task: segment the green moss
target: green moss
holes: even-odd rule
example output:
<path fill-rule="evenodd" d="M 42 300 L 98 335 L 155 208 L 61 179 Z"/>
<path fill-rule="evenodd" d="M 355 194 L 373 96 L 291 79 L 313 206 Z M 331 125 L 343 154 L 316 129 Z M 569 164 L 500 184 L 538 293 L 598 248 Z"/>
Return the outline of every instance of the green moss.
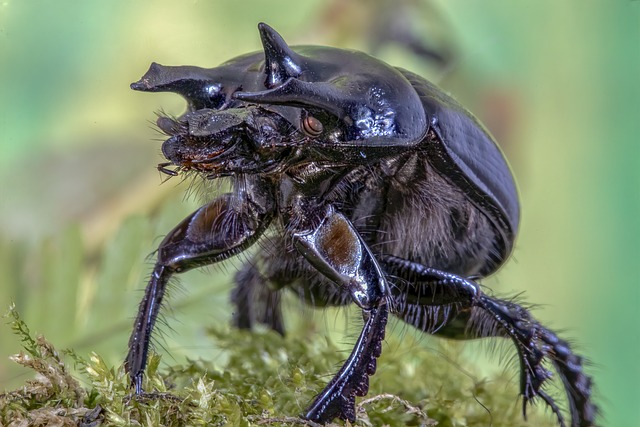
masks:
<path fill-rule="evenodd" d="M 93 426 L 102 425 L 131 426 L 229 425 L 236 426 L 267 425 L 303 425 L 304 421 L 297 417 L 318 391 L 325 385 L 346 355 L 327 339 L 296 337 L 283 338 L 269 331 L 248 332 L 227 328 L 212 328 L 209 333 L 224 353 L 222 366 L 201 359 L 160 370 L 160 356 L 150 356 L 144 388 L 152 392 L 143 397 L 132 398 L 123 367 L 110 366 L 95 352 L 85 358 L 69 350 L 59 352 L 43 337 L 34 338 L 13 306 L 8 313 L 12 329 L 22 342 L 23 352 L 12 357 L 13 361 L 35 371 L 35 377 L 18 389 L 0 394 L 0 425 L 70 425 Z M 391 335 L 380 360 L 367 397 L 359 400 L 356 426 L 432 426 L 505 426 L 524 425 L 516 399 L 517 389 L 511 378 L 503 376 L 484 381 L 475 381 L 440 354 L 420 348 L 412 337 Z M 529 419 L 529 425 L 554 425 L 550 416 Z M 72 361 L 78 374 L 73 374 L 64 359 Z"/>

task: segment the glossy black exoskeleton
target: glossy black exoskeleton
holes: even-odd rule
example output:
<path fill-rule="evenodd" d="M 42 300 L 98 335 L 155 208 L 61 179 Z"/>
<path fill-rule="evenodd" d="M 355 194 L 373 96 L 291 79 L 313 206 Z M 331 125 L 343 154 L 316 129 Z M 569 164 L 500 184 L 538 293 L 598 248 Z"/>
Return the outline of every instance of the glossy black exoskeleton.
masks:
<path fill-rule="evenodd" d="M 166 91 L 180 93 L 188 102 L 187 112 L 178 118 L 160 117 L 156 123 L 169 137 L 161 147 L 168 162 L 159 165 L 160 170 L 171 175 L 193 170 L 211 179 L 228 178 L 233 190 L 212 200 L 177 225 L 161 242 L 153 272 L 135 322 L 125 366 L 139 394 L 152 331 L 171 275 L 228 259 L 261 240 L 257 253 L 236 276 L 232 300 L 236 308 L 234 322 L 240 328 L 250 328 L 256 321 L 284 334 L 279 292 L 287 287 L 313 306 L 340 305 L 355 302 L 362 310 L 366 324 L 344 366 L 312 403 L 304 417 L 319 422 L 355 418 L 355 397 L 367 394 L 369 378 L 375 371 L 389 313 L 425 332 L 450 338 L 509 337 L 517 347 L 521 371 L 520 384 L 525 416 L 527 404 L 534 398 L 543 399 L 565 426 L 561 410 L 542 387 L 552 374 L 543 363 L 551 362 L 566 389 L 572 426 L 593 426 L 597 410 L 591 401 L 591 379 L 583 373 L 582 359 L 571 351 L 568 344 L 535 320 L 526 310 L 514 302 L 500 300 L 484 294 L 475 280 L 494 273 L 511 254 L 519 223 L 518 197 L 510 169 L 491 136 L 469 112 L 427 80 L 359 52 L 316 46 L 289 47 L 270 26 L 259 24 L 264 51 L 241 56 L 210 70 L 191 66 L 166 67 L 154 63 L 133 89 L 154 92 Z"/>

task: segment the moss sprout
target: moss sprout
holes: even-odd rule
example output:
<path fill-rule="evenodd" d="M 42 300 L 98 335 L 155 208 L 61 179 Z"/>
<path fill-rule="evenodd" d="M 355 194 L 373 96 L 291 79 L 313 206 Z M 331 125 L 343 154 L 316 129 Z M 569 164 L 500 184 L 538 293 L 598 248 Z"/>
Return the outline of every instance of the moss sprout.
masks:
<path fill-rule="evenodd" d="M 143 387 L 150 392 L 142 396 L 132 396 L 123 366 L 110 366 L 98 354 L 90 353 L 86 358 L 70 350 L 58 351 L 42 336 L 35 338 L 12 306 L 7 316 L 12 329 L 22 342 L 23 351 L 10 358 L 15 362 L 32 370 L 35 375 L 20 388 L 0 394 L 0 425 L 11 426 L 184 426 L 246 426 L 263 425 L 276 426 L 317 425 L 299 418 L 305 407 L 323 386 L 346 356 L 334 343 L 318 336 L 282 337 L 270 331 L 242 331 L 227 327 L 210 328 L 208 332 L 225 354 L 221 365 L 205 360 L 194 360 L 160 369 L 160 356 L 153 354 L 149 360 Z M 551 416 L 532 414 L 528 424 L 522 420 L 516 385 L 509 374 L 481 381 L 474 380 L 440 354 L 420 347 L 412 337 L 391 334 L 385 346 L 391 350 L 382 353 L 377 374 L 372 378 L 369 395 L 358 400 L 356 426 L 485 426 L 554 425 Z M 337 420 L 334 425 L 351 425 Z"/>

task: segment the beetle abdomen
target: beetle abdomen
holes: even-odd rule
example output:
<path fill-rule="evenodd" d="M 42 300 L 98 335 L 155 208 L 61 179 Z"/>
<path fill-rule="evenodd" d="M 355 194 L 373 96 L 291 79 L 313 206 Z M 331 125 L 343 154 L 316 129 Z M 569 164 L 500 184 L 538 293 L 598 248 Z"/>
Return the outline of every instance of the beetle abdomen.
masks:
<path fill-rule="evenodd" d="M 456 188 L 464 190 L 470 201 L 477 205 L 486 215 L 500 235 L 502 241 L 499 255 L 500 263 L 506 259 L 511 252 L 519 224 L 519 201 L 515 183 L 506 160 L 496 143 L 486 129 L 465 108 L 434 85 L 416 74 L 400 69 L 404 76 L 409 80 L 420 97 L 428 116 L 430 131 L 425 141 L 429 151 L 430 163 Z"/>
<path fill-rule="evenodd" d="M 361 168 L 347 175 L 334 195 L 337 203 L 344 201 L 345 211 L 366 241 L 376 252 L 400 257 L 465 276 L 477 275 L 485 276 L 495 271 L 502 262 L 502 238 L 485 214 L 469 197 L 465 192 L 453 185 L 432 166 L 425 151 L 417 151 L 383 160 L 373 168 Z"/>

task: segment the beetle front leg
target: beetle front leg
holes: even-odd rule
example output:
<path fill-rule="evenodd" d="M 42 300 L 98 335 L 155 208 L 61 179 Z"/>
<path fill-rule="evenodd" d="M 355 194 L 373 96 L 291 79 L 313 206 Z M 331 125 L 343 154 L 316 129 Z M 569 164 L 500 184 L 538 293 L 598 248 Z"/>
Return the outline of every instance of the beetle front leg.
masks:
<path fill-rule="evenodd" d="M 365 396 L 369 387 L 369 376 L 376 372 L 376 358 L 381 354 L 381 348 L 388 316 L 388 288 L 383 273 L 368 247 L 348 219 L 330 207 L 326 207 L 323 216 L 319 216 L 317 210 L 297 217 L 289 223 L 297 225 L 292 234 L 296 248 L 318 271 L 338 285 L 347 288 L 356 304 L 362 308 L 365 321 L 364 327 L 349 357 L 337 374 L 311 404 L 304 418 L 318 422 L 327 422 L 337 417 L 354 422 L 355 418 L 355 396 Z M 309 224 L 303 218 L 314 218 L 320 219 L 314 224 Z"/>
<path fill-rule="evenodd" d="M 256 241 L 269 224 L 273 214 L 268 198 L 257 204 L 244 193 L 241 197 L 230 193 L 223 195 L 197 210 L 184 220 L 165 237 L 158 249 L 157 259 L 143 298 L 139 307 L 132 334 L 129 341 L 129 351 L 125 361 L 125 369 L 129 373 L 136 394 L 142 393 L 142 378 L 146 363 L 152 331 L 163 300 L 167 283 L 173 274 L 224 260 L 242 251 Z"/>

